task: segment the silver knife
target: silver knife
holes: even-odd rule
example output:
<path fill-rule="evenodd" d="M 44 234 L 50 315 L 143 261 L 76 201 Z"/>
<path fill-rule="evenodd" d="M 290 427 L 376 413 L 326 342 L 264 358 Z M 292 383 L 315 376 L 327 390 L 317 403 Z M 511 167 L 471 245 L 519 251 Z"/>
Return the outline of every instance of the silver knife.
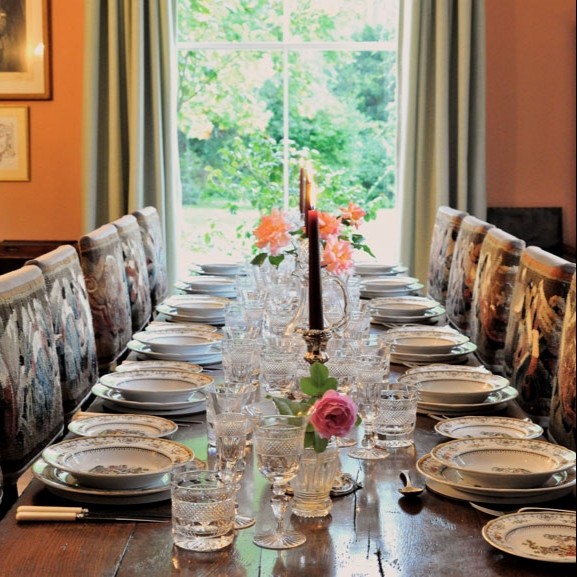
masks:
<path fill-rule="evenodd" d="M 91 521 L 116 521 L 139 522 L 169 522 L 172 517 L 168 514 L 146 514 L 142 513 L 128 514 L 117 514 L 94 512 L 88 510 L 80 507 L 56 507 L 34 506 L 18 506 L 16 512 L 16 520 L 20 522 L 37 521 L 63 521 L 61 522 L 82 520 Z"/>

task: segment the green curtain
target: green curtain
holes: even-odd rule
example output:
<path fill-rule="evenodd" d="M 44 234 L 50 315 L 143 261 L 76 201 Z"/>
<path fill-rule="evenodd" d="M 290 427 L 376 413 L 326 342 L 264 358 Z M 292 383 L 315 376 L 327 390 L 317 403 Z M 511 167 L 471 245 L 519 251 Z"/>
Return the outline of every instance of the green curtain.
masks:
<path fill-rule="evenodd" d="M 400 5 L 398 102 L 397 185 L 402 211 L 401 259 L 416 277 L 426 280 L 431 237 L 437 208 L 444 205 L 465 211 L 482 219 L 486 218 L 485 129 L 485 41 L 484 0 L 402 0 Z"/>
<path fill-rule="evenodd" d="M 161 217 L 165 239 L 170 285 L 175 280 L 177 242 L 179 235 L 178 215 L 182 204 L 178 157 L 176 122 L 177 87 L 176 40 L 176 0 L 91 0 L 86 2 L 85 23 L 84 118 L 83 134 L 84 158 L 84 228 L 88 231 L 144 206 L 151 205 L 156 207 Z"/>

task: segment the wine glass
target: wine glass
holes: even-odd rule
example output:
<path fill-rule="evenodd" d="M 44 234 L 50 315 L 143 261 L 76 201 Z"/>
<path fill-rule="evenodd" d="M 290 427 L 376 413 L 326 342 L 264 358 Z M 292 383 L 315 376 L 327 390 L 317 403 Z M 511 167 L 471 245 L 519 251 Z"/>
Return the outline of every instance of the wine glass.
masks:
<path fill-rule="evenodd" d="M 359 413 L 363 419 L 364 435 L 361 441 L 361 446 L 350 451 L 348 455 L 354 459 L 374 460 L 386 458 L 390 454 L 385 450 L 376 446 L 375 441 L 374 421 L 377 418 L 381 391 L 384 385 L 385 371 L 383 364 L 383 357 L 376 355 L 362 355 L 356 360 L 357 372 L 357 379 L 353 396 L 357 404 Z"/>
<path fill-rule="evenodd" d="M 216 448 L 218 463 L 218 469 L 221 473 L 224 480 L 234 484 L 236 494 L 240 489 L 240 483 L 245 467 L 245 454 L 248 434 L 251 432 L 252 424 L 250 417 L 243 413 L 224 413 L 216 415 L 213 425 L 216 438 Z M 238 514 L 238 502 L 235 498 L 235 529 L 245 529 L 255 524 L 255 518 Z"/>
<path fill-rule="evenodd" d="M 309 418 L 305 416 L 277 415 L 268 415 L 260 418 L 253 434 L 255 451 L 259 471 L 267 480 L 273 483 L 273 495 L 271 499 L 271 503 L 276 522 L 276 527 L 273 531 L 257 533 L 253 538 L 253 542 L 260 547 L 271 549 L 287 549 L 300 546 L 306 541 L 306 537 L 300 533 L 284 529 L 284 520 L 289 499 L 285 492 L 287 483 L 296 476 L 304 448 L 304 437 Z"/>

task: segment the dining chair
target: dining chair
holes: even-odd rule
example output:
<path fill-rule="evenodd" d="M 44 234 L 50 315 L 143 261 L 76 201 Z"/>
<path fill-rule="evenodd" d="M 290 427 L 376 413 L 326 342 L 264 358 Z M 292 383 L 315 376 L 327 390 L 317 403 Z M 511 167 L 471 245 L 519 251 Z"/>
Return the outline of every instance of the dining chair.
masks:
<path fill-rule="evenodd" d="M 67 423 L 72 416 L 90 397 L 91 389 L 98 379 L 98 361 L 92 316 L 85 282 L 77 250 L 72 245 L 63 245 L 51 251 L 27 262 L 40 268 L 44 277 L 51 310 L 56 343 L 62 392 L 64 417 Z"/>
<path fill-rule="evenodd" d="M 455 244 L 448 282 L 448 286 L 445 305 L 447 317 L 452 325 L 466 335 L 470 336 L 470 323 L 473 295 L 473 291 L 482 244 L 487 232 L 495 226 L 471 215 L 463 218 Z"/>
<path fill-rule="evenodd" d="M 576 319 L 576 275 L 573 276 L 567 298 L 565 312 L 563 320 L 560 353 L 556 378 L 553 387 L 548 435 L 551 440 L 575 451 L 576 447 Z"/>
<path fill-rule="evenodd" d="M 168 277 L 166 259 L 166 252 L 161 222 L 159 214 L 156 208 L 152 206 L 148 206 L 131 212 L 136 218 L 140 227 L 146 257 L 151 295 L 151 301 L 153 310 L 165 299 L 168 294 Z"/>
<path fill-rule="evenodd" d="M 437 211 L 432 236 L 429 254 L 427 290 L 429 296 L 444 306 L 446 300 L 447 290 L 454 249 L 461 223 L 467 213 L 447 206 L 440 206 Z"/>
<path fill-rule="evenodd" d="M 41 271 L 37 266 L 25 265 L 16 270 L 0 275 L 0 464 L 3 473 L 4 483 L 3 509 L 17 497 L 17 481 L 22 474 L 39 455 L 44 448 L 63 435 L 64 425 L 62 400 L 56 344 L 50 305 L 44 279 Z"/>
<path fill-rule="evenodd" d="M 128 214 L 111 222 L 116 228 L 121 240 L 124 263 L 131 309 L 132 333 L 142 330 L 150 320 L 152 311 L 150 285 L 147 268 L 146 257 L 140 227 L 135 216 Z"/>
<path fill-rule="evenodd" d="M 502 375 L 504 371 L 504 352 L 506 333 L 514 285 L 519 266 L 521 255 L 526 245 L 524 241 L 498 228 L 488 230 L 481 248 L 473 291 L 473 297 L 470 321 L 470 338 L 477 346 L 477 356 L 486 367 L 493 372 Z"/>
<path fill-rule="evenodd" d="M 99 370 L 100 374 L 110 372 L 125 353 L 127 345 L 132 335 L 131 309 L 120 237 L 115 226 L 108 223 L 80 237 L 79 241 L 80 259 L 89 299 L 93 322 Z"/>
<path fill-rule="evenodd" d="M 519 392 L 517 400 L 521 408 L 542 427 L 547 428 L 550 414 L 553 384 L 557 370 L 562 327 L 566 306 L 566 300 L 576 265 L 535 246 L 529 246 L 522 252 L 519 268 L 515 282 L 506 334 L 504 354 L 505 375 Z"/>

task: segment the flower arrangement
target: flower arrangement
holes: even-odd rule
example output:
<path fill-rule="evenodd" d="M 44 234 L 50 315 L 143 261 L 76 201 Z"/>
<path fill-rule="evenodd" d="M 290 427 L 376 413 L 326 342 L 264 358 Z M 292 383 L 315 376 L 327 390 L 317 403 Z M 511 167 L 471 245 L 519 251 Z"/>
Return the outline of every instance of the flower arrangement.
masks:
<path fill-rule="evenodd" d="M 364 221 L 365 211 L 351 201 L 346 207 L 339 208 L 339 214 L 335 215 L 327 212 L 319 212 L 319 235 L 323 248 L 321 264 L 330 272 L 339 275 L 348 273 L 354 267 L 353 256 L 353 250 L 361 250 L 373 256 L 371 249 L 365 244 L 363 235 L 356 232 Z M 274 207 L 269 215 L 263 215 L 253 233 L 256 239 L 255 246 L 261 251 L 252 259 L 252 264 L 261 265 L 268 260 L 272 265 L 277 266 L 282 262 L 286 254 L 296 254 L 296 249 L 293 243 L 294 237 L 302 238 L 306 237 L 305 231 L 300 223 L 281 210 Z"/>
<path fill-rule="evenodd" d="M 304 446 L 313 448 L 318 453 L 325 451 L 331 437 L 346 437 L 354 426 L 358 426 L 361 422 L 356 404 L 349 396 L 337 392 L 337 381 L 334 377 L 330 377 L 328 368 L 320 362 L 315 362 L 310 367 L 310 376 L 301 378 L 301 390 L 305 397 L 298 401 L 273 396 L 269 397 L 275 404 L 280 414 L 291 415 L 310 415 L 310 419 L 305 436 Z"/>

